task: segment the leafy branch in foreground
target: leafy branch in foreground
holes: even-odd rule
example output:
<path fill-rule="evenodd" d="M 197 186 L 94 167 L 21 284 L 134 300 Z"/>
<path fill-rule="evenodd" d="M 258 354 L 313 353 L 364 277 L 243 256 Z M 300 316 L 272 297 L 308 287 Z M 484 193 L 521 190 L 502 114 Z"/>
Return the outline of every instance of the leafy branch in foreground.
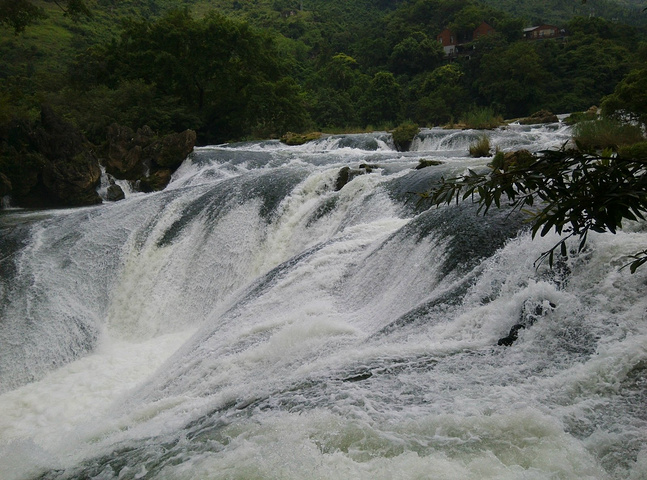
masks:
<path fill-rule="evenodd" d="M 543 236 L 553 230 L 564 237 L 559 242 L 540 256 L 536 264 L 548 258 L 549 266 L 553 266 L 554 254 L 558 248 L 562 256 L 567 256 L 566 242 L 570 237 L 579 236 L 578 253 L 585 247 L 588 231 L 613 233 L 622 228 L 623 220 L 644 220 L 647 209 L 647 158 L 633 157 L 624 158 L 609 150 L 602 153 L 563 148 L 559 150 L 545 150 L 534 155 L 527 151 L 521 151 L 504 154 L 499 152 L 489 166 L 489 171 L 479 172 L 470 169 L 462 176 L 443 180 L 439 187 L 419 194 L 422 200 L 430 200 L 433 205 L 449 204 L 470 198 L 479 204 L 479 213 L 486 214 L 493 205 L 500 209 L 502 202 L 517 210 L 532 207 L 528 212 L 532 222 L 532 236 Z M 629 265 L 632 273 L 640 266 L 647 262 L 647 249 L 632 256 L 633 260 Z"/>

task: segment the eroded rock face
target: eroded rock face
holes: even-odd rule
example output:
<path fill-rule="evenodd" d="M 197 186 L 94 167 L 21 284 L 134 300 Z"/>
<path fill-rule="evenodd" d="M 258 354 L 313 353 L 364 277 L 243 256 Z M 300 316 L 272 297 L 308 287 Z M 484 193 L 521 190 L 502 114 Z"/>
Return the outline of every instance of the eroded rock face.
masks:
<path fill-rule="evenodd" d="M 42 182 L 49 195 L 55 199 L 56 203 L 70 206 L 89 205 L 101 203 L 101 199 L 97 193 L 96 188 L 100 181 L 101 171 L 96 157 L 89 151 L 82 151 L 72 158 L 56 162 L 46 162 L 42 174 Z"/>
<path fill-rule="evenodd" d="M 42 105 L 40 121 L 16 120 L 0 126 L 0 196 L 11 195 L 14 205 L 26 207 L 38 207 L 83 206 L 101 203 L 102 199 L 96 190 L 100 182 L 101 174 L 100 162 L 105 165 L 106 171 L 116 178 L 128 180 L 141 185 L 143 191 L 161 190 L 166 187 L 174 170 L 180 165 L 193 149 L 196 141 L 196 133 L 191 130 L 159 137 L 146 125 L 135 132 L 130 128 L 114 124 L 107 129 L 105 144 L 97 156 L 98 148 L 90 143 L 77 128 L 60 117 L 48 105 Z M 116 189 L 109 193 L 111 200 L 122 198 L 123 192 Z"/>
<path fill-rule="evenodd" d="M 153 131 L 146 125 L 135 132 L 130 128 L 113 124 L 108 128 L 107 139 L 103 155 L 103 161 L 107 172 L 117 178 L 135 181 L 139 181 L 143 191 L 161 190 L 167 185 L 173 172 L 194 149 L 197 134 L 192 130 L 157 137 Z"/>
<path fill-rule="evenodd" d="M 2 139 L 2 151 L 4 158 L 4 165 L 9 169 L 5 174 L 12 186 L 11 195 L 17 205 L 35 207 L 64 206 L 82 206 L 100 203 L 101 199 L 95 190 L 100 180 L 101 172 L 93 147 L 85 138 L 80 131 L 57 115 L 49 106 L 42 105 L 40 122 L 19 121 L 12 125 L 6 137 Z"/>

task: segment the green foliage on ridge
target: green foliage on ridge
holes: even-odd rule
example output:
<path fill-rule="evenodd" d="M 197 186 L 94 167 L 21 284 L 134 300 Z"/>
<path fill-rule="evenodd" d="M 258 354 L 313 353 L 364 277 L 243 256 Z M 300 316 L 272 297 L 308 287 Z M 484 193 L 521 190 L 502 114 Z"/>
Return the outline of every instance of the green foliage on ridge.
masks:
<path fill-rule="evenodd" d="M 557 113 L 584 110 L 599 103 L 624 76 L 640 65 L 639 44 L 645 40 L 644 31 L 599 18 L 571 17 L 591 7 L 604 13 L 601 1 L 574 2 L 560 24 L 569 34 L 568 41 L 522 42 L 522 30 L 533 18 L 520 8 L 537 2 L 516 2 L 519 18 L 500 9 L 506 2 L 462 0 L 256 0 L 248 2 L 225 0 L 84 0 L 92 16 L 68 14 L 49 0 L 30 1 L 45 17 L 36 17 L 18 36 L 9 24 L 0 29 L 0 123 L 13 116 L 35 118 L 43 102 L 52 104 L 57 111 L 82 128 L 93 141 L 100 141 L 106 125 L 115 120 L 136 129 L 144 123 L 161 132 L 190 128 L 198 130 L 200 143 L 266 136 L 279 136 L 289 130 L 360 129 L 372 126 L 387 128 L 409 119 L 423 126 L 450 123 L 476 109 L 491 108 L 495 116 L 520 117 L 544 108 Z M 496 29 L 496 33 L 470 42 L 470 54 L 448 62 L 435 36 L 446 26 L 466 35 L 484 19 Z M 212 45 L 198 41 L 200 29 L 215 19 L 249 39 L 247 47 L 222 31 Z M 224 52 L 240 50 L 238 67 Z M 547 15 L 560 2 L 552 2 L 540 11 Z M 186 52 L 171 46 L 175 40 Z M 61 4 L 73 7 L 78 0 Z"/>

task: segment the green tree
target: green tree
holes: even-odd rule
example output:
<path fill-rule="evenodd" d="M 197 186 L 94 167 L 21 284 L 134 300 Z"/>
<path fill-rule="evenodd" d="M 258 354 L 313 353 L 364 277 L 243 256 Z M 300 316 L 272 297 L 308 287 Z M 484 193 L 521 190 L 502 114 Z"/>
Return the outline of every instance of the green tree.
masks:
<path fill-rule="evenodd" d="M 429 38 L 423 32 L 416 32 L 397 44 L 394 48 L 390 58 L 390 65 L 392 70 L 397 74 L 408 74 L 413 75 L 420 72 L 431 70 L 440 64 L 444 57 L 444 52 L 442 46 L 436 41 Z"/>
<path fill-rule="evenodd" d="M 382 71 L 375 74 L 370 83 L 361 102 L 362 106 L 361 111 L 362 118 L 365 125 L 371 124 L 375 125 L 379 125 L 383 123 L 397 122 L 402 105 L 401 100 L 401 88 L 392 73 Z"/>
<path fill-rule="evenodd" d="M 24 31 L 26 27 L 39 20 L 46 18 L 45 10 L 30 0 L 0 0 L 0 25 L 7 25 L 17 33 Z M 83 0 L 54 1 L 60 7 L 64 14 L 76 20 L 83 16 L 91 16 L 91 12 Z"/>
<path fill-rule="evenodd" d="M 201 142 L 220 142 L 249 136 L 255 131 L 280 135 L 284 128 L 298 130 L 307 122 L 307 116 L 298 86 L 288 79 L 288 71 L 271 36 L 254 29 L 246 23 L 235 21 L 216 13 L 211 13 L 199 20 L 192 18 L 186 10 L 169 12 L 157 21 L 140 20 L 127 22 L 119 40 L 95 49 L 89 61 L 82 60 L 79 65 L 88 73 L 80 75 L 86 83 L 103 84 L 116 90 L 122 82 L 139 80 L 154 87 L 157 95 L 167 99 L 176 99 L 188 109 L 194 109 L 202 119 L 198 131 Z"/>
<path fill-rule="evenodd" d="M 424 75 L 420 87 L 412 90 L 410 94 L 411 105 L 408 109 L 409 116 L 421 124 L 432 125 L 446 123 L 459 117 L 468 107 L 472 101 L 467 90 L 463 84 L 464 73 L 460 65 L 456 63 L 449 63 L 434 70 Z"/>
<path fill-rule="evenodd" d="M 475 83 L 477 90 L 484 98 L 486 102 L 496 106 L 498 110 L 512 117 L 526 116 L 541 107 L 545 97 L 544 86 L 547 82 L 548 76 L 533 45 L 527 42 L 518 42 L 508 47 L 500 47 L 484 55 L 480 64 L 480 74 Z"/>
<path fill-rule="evenodd" d="M 609 96 L 605 97 L 601 105 L 603 114 L 607 116 L 630 119 L 643 125 L 643 127 L 647 127 L 647 68 L 642 68 L 631 71 L 616 87 L 613 93 Z"/>

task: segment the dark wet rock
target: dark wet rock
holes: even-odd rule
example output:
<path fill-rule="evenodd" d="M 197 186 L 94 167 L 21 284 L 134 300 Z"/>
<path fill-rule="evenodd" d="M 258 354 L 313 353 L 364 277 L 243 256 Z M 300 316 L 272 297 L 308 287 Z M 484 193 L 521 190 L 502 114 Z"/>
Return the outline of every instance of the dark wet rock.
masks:
<path fill-rule="evenodd" d="M 170 181 L 172 174 L 171 169 L 159 169 L 146 176 L 142 177 L 139 183 L 139 190 L 143 192 L 150 192 L 163 190 L 167 186 Z"/>
<path fill-rule="evenodd" d="M 337 178 L 335 182 L 335 186 L 334 190 L 337 191 L 341 190 L 350 180 L 350 167 L 346 166 L 339 170 Z"/>
<path fill-rule="evenodd" d="M 73 157 L 57 162 L 46 162 L 42 172 L 42 182 L 49 196 L 58 204 L 73 206 L 88 205 L 101 203 L 101 199 L 96 191 L 101 175 L 101 171 L 96 158 L 90 151 L 84 151 Z"/>
<path fill-rule="evenodd" d="M 347 166 L 341 168 L 336 179 L 335 184 L 334 190 L 337 191 L 341 190 L 342 188 L 356 177 L 362 175 L 373 172 L 372 167 L 365 164 L 362 164 L 359 169 L 352 169 Z M 379 168 L 376 165 L 375 168 Z"/>
<path fill-rule="evenodd" d="M 152 161 L 154 165 L 172 170 L 176 170 L 193 150 L 196 142 L 196 133 L 192 130 L 186 130 L 182 132 L 165 135 L 158 142 L 154 142 L 150 147 L 150 151 L 145 153 L 151 156 Z"/>
<path fill-rule="evenodd" d="M 556 308 L 555 304 L 547 300 L 541 301 L 529 301 L 524 302 L 522 308 L 519 321 L 521 322 L 514 325 L 507 336 L 498 340 L 498 346 L 511 346 L 518 338 L 518 334 L 519 330 L 529 328 L 540 318 L 547 315 Z"/>
<path fill-rule="evenodd" d="M 437 166 L 443 164 L 443 162 L 436 160 L 424 159 L 420 159 L 418 165 L 414 169 L 418 170 L 432 166 Z"/>
<path fill-rule="evenodd" d="M 143 138 L 143 131 L 136 137 L 134 131 L 128 127 L 113 124 L 107 128 L 107 140 L 102 157 L 102 159 L 108 173 L 122 179 L 130 179 L 134 180 L 143 174 L 145 170 L 142 160 L 142 144 L 147 145 L 153 138 Z"/>
<path fill-rule="evenodd" d="M 125 196 L 123 189 L 119 185 L 113 184 L 108 187 L 106 195 L 106 199 L 109 201 L 115 201 L 124 200 Z"/>
<path fill-rule="evenodd" d="M 375 164 L 360 164 L 358 169 L 362 169 L 366 172 L 364 173 L 372 173 L 374 169 L 376 169 L 380 168 L 379 165 Z"/>
<path fill-rule="evenodd" d="M 498 346 L 511 346 L 518 338 L 518 331 L 527 328 L 521 324 L 515 324 L 511 329 L 508 336 L 502 338 L 498 340 Z"/>

